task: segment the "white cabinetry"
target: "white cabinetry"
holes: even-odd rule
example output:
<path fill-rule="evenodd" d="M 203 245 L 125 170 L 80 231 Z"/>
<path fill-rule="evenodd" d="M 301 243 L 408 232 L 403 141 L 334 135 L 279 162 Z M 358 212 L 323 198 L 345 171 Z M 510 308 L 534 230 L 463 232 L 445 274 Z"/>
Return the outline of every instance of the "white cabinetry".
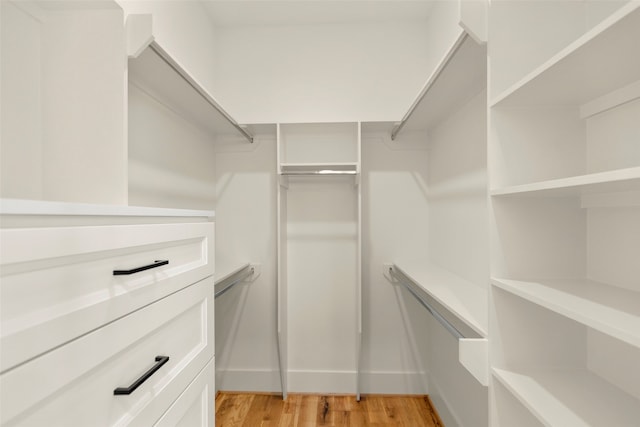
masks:
<path fill-rule="evenodd" d="M 122 216 L 65 215 L 65 210 L 74 211 L 73 205 L 53 204 L 58 211 L 50 210 L 49 215 L 38 214 L 38 228 L 16 226 L 21 220 L 34 221 L 27 215 L 10 215 L 3 211 L 2 262 L 2 367 L 0 379 L 3 426 L 154 425 L 173 404 L 175 414 L 189 415 L 192 410 L 201 412 L 202 425 L 213 425 L 214 294 L 213 271 L 214 223 L 202 220 L 213 213 L 202 212 L 190 217 L 176 217 L 176 211 L 157 209 L 155 217 L 148 217 L 150 209 L 144 209 L 145 217 L 136 218 L 136 208 L 125 208 Z M 200 407 L 181 409 L 196 388 L 200 388 Z M 122 394 L 114 393 L 117 388 L 131 389 Z"/>
<path fill-rule="evenodd" d="M 492 291 L 490 321 L 492 377 L 492 426 L 522 425 L 571 426 L 636 426 L 640 415 L 640 378 L 637 367 L 640 356 L 640 272 L 637 260 L 640 249 L 640 127 L 637 122 L 640 115 L 640 59 L 635 53 L 640 35 L 640 3 L 636 2 L 492 2 L 490 39 L 498 41 L 491 47 L 493 92 L 490 96 L 489 160 L 491 173 L 492 237 Z M 539 25 L 549 22 L 549 37 L 540 37 Z M 516 52 L 528 52 L 531 46 L 532 56 L 525 58 Z"/>

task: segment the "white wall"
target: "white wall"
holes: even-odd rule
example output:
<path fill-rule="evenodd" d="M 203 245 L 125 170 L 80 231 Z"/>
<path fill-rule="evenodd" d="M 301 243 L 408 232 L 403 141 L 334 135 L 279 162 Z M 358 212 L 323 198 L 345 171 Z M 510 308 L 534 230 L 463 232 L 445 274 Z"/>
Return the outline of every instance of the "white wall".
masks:
<path fill-rule="evenodd" d="M 363 208 L 363 352 L 361 368 L 362 393 L 424 393 L 428 392 L 427 369 L 428 313 L 400 288 L 392 285 L 383 275 L 383 263 L 392 262 L 404 258 L 427 258 L 427 201 L 426 197 L 427 153 L 425 144 L 390 142 L 388 135 L 364 134 L 362 148 L 363 174 L 362 178 L 363 194 L 362 204 Z"/>
<path fill-rule="evenodd" d="M 215 159 L 213 138 L 131 83 L 129 89 L 128 169 L 129 175 L 129 205 L 175 208 L 215 210 Z"/>
<path fill-rule="evenodd" d="M 429 41 L 425 23 L 405 23 L 294 25 L 284 26 L 247 26 L 221 27 L 217 29 L 217 36 L 215 93 L 218 100 L 239 123 L 336 122 L 378 120 L 388 121 L 401 119 L 428 76 L 429 64 Z"/>
<path fill-rule="evenodd" d="M 260 275 L 255 281 L 238 285 L 216 299 L 216 388 L 222 390 L 259 391 L 280 391 L 280 382 L 276 340 L 276 159 L 275 138 L 259 138 L 252 145 L 239 141 L 227 146 L 218 146 L 215 163 L 217 204 L 216 209 L 216 273 L 228 271 L 244 261 L 260 265 Z"/>

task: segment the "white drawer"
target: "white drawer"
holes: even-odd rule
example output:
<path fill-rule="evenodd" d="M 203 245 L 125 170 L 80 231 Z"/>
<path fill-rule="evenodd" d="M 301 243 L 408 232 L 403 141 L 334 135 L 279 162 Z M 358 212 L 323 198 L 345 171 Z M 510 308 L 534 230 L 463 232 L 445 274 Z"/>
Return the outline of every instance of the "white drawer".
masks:
<path fill-rule="evenodd" d="M 0 348 L 0 373 L 21 363 L 86 333 L 212 274 L 214 269 L 214 223 L 185 223 L 177 224 L 10 229 L 0 230 L 1 267 L 0 296 L 1 335 Z M 114 276 L 114 270 L 126 269 L 153 264 L 157 260 L 168 260 L 168 264 L 129 275 Z"/>
<path fill-rule="evenodd" d="M 213 427 L 215 424 L 215 358 L 213 358 L 162 417 L 153 427 Z"/>
<path fill-rule="evenodd" d="M 20 366 L 0 376 L 1 403 L 2 411 L 0 418 L 3 426 L 61 426 L 151 426 L 162 416 L 214 355 L 214 315 L 213 278 L 208 278 L 176 293 Z M 156 356 L 168 356 L 170 360 L 129 395 L 114 395 L 115 388 L 130 386 L 154 365 Z"/>

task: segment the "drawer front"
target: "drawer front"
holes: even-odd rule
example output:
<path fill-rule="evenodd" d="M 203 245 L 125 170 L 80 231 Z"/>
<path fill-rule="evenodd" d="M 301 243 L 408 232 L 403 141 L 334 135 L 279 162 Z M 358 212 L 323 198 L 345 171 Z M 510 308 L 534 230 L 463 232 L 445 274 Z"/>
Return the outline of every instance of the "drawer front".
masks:
<path fill-rule="evenodd" d="M 169 409 L 155 425 L 155 427 L 213 427 L 215 424 L 215 390 L 214 382 L 215 378 L 215 359 L 212 359 Z"/>
<path fill-rule="evenodd" d="M 187 223 L 122 226 L 68 227 L 33 229 L 10 229 L 0 231 L 1 264 L 0 297 L 1 334 L 0 349 L 0 373 L 17 365 L 187 286 L 212 274 L 214 269 L 214 223 Z M 156 267 L 126 275 L 114 275 L 114 270 L 129 270 L 148 265 Z M 157 260 L 167 260 L 167 265 L 154 264 Z"/>
<path fill-rule="evenodd" d="M 208 278 L 180 291 L 18 367 L 0 376 L 2 426 L 102 426 L 153 425 L 180 395 L 214 355 L 214 284 L 212 278 Z M 166 356 L 170 359 L 129 395 L 114 395 L 114 389 L 129 387 L 155 364 L 157 356 Z"/>

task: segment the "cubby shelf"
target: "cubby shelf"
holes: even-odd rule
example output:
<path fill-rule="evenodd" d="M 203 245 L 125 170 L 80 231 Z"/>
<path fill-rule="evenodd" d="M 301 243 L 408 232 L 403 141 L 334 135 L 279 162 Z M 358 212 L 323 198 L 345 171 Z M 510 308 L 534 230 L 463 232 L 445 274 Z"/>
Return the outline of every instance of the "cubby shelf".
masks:
<path fill-rule="evenodd" d="M 640 74 L 640 55 L 632 53 L 637 51 L 637 41 L 640 37 L 640 2 L 630 1 L 609 17 L 555 55 L 512 86 L 494 98 L 490 106 L 555 105 L 579 105 L 637 81 Z"/>
<path fill-rule="evenodd" d="M 640 293 L 584 279 L 575 279 L 528 281 L 493 278 L 493 285 L 543 307 L 572 319 L 592 328 L 640 348 Z"/>
<path fill-rule="evenodd" d="M 486 290 L 479 286 L 458 276 L 447 270 L 429 262 L 415 260 L 395 263 L 394 267 L 413 282 L 417 284 L 424 291 L 482 337 L 487 337 L 487 312 L 488 298 Z"/>
<path fill-rule="evenodd" d="M 640 401 L 588 371 L 576 369 L 521 370 L 513 371 L 493 368 L 492 373 L 494 378 L 502 384 L 545 426 L 554 427 L 592 427 L 605 426 L 628 427 L 637 426 L 640 418 Z"/>
<path fill-rule="evenodd" d="M 628 168 L 596 173 L 544 181 L 527 184 L 513 186 L 497 189 L 491 191 L 491 196 L 540 196 L 544 197 L 553 196 L 578 196 L 583 194 L 618 191 L 640 190 L 640 167 Z"/>

